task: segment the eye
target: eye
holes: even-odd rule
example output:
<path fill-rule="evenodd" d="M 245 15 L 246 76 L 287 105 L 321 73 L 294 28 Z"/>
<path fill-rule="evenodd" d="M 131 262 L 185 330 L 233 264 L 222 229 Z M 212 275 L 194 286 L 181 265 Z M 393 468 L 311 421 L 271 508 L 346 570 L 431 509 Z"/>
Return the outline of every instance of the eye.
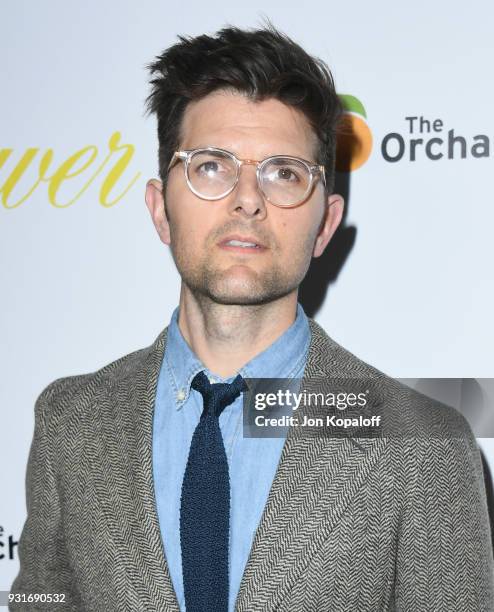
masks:
<path fill-rule="evenodd" d="M 293 182 L 299 182 L 300 179 L 297 173 L 292 169 L 288 167 L 282 167 L 277 169 L 275 173 L 275 178 L 278 180 Z"/>
<path fill-rule="evenodd" d="M 208 156 L 209 157 L 197 156 L 197 159 L 193 159 L 192 168 L 193 172 L 200 177 L 211 179 L 229 176 L 234 170 L 230 161 L 230 160 L 221 158 Z"/>
<path fill-rule="evenodd" d="M 292 165 L 279 165 L 276 164 L 266 167 L 264 177 L 272 183 L 276 183 L 280 185 L 286 185 L 291 184 L 292 186 L 300 183 L 303 181 L 302 170 Z"/>
<path fill-rule="evenodd" d="M 216 161 L 209 160 L 204 162 L 197 167 L 197 172 L 211 176 L 219 172 L 220 168 L 220 164 Z"/>

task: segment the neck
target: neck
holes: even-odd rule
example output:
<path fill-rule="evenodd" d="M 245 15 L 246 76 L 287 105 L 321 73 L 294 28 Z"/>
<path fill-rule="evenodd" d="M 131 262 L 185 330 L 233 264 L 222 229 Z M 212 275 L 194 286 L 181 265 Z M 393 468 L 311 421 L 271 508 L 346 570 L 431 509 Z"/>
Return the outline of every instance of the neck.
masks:
<path fill-rule="evenodd" d="M 217 303 L 204 296 L 195 295 L 182 283 L 180 297 L 178 326 L 187 343 L 205 366 L 213 373 L 223 378 L 231 377 L 245 364 L 268 347 L 292 325 L 296 317 L 298 290 L 271 302 L 253 305 L 226 305 Z"/>

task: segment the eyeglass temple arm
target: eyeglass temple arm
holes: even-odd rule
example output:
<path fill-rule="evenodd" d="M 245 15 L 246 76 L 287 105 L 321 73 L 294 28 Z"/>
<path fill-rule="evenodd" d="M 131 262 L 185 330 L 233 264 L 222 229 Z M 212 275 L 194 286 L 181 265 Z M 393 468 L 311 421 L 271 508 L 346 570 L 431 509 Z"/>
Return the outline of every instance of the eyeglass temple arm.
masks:
<path fill-rule="evenodd" d="M 326 187 L 326 180 L 325 169 L 324 165 L 316 165 L 311 167 L 313 168 L 311 169 L 316 169 L 321 175 L 324 184 Z"/>
<path fill-rule="evenodd" d="M 181 159 L 184 160 L 187 158 L 188 152 L 184 151 L 175 151 L 172 157 L 168 166 L 167 170 L 168 172 L 177 159 Z"/>

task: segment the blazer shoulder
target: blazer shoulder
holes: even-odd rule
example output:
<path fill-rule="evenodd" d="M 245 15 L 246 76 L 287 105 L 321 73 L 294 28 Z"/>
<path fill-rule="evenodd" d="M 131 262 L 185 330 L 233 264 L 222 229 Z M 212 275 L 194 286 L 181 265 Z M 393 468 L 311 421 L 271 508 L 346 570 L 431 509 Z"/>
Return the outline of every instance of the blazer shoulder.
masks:
<path fill-rule="evenodd" d="M 376 404 L 383 406 L 384 415 L 392 413 L 398 427 L 401 422 L 405 431 L 415 431 L 418 436 L 426 438 L 463 438 L 471 442 L 474 438 L 471 428 L 466 418 L 455 408 L 428 396 L 410 387 L 359 358 L 330 337 L 316 321 L 309 319 L 311 330 L 314 355 L 319 367 L 319 372 L 330 376 L 370 381 L 376 394 Z"/>
<path fill-rule="evenodd" d="M 58 378 L 47 385 L 37 397 L 35 405 L 35 418 L 44 423 L 56 421 L 75 410 L 82 411 L 87 410 L 100 393 L 107 391 L 109 387 L 130 382 L 132 378 L 140 369 L 148 367 L 149 361 L 165 343 L 167 328 L 165 328 L 151 345 L 131 352 L 114 360 L 98 369 L 92 372 Z"/>
<path fill-rule="evenodd" d="M 358 357 L 329 336 L 322 326 L 313 319 L 309 318 L 309 324 L 311 332 L 311 345 L 312 357 L 317 363 L 320 370 L 321 374 L 329 374 L 333 376 L 350 377 L 363 377 L 380 379 L 390 378 L 387 375 Z"/>

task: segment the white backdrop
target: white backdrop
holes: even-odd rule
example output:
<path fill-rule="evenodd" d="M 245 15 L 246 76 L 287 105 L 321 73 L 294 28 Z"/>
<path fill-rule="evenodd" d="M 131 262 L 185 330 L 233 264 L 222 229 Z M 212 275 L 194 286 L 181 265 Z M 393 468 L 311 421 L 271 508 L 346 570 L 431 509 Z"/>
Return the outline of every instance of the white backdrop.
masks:
<path fill-rule="evenodd" d="M 157 142 L 154 118 L 144 118 L 143 103 L 148 92 L 146 64 L 181 34 L 213 33 L 223 25 L 257 26 L 264 14 L 311 53 L 326 59 L 334 74 L 338 93 L 356 96 L 364 105 L 374 146 L 366 163 L 351 174 L 347 225 L 356 227 L 355 245 L 315 317 L 331 336 L 362 358 L 395 377 L 494 378 L 493 343 L 492 228 L 494 224 L 492 77 L 494 10 L 490 2 L 415 2 L 289 3 L 277 0 L 242 3 L 191 0 L 183 5 L 155 0 L 98 2 L 3 0 L 0 6 L 1 37 L 0 156 L 0 239 L 2 308 L 0 322 L 1 421 L 0 590 L 9 588 L 18 568 L 16 545 L 25 517 L 25 467 L 32 436 L 34 401 L 44 387 L 57 377 L 92 371 L 120 356 L 150 344 L 166 324 L 178 300 L 179 280 L 166 247 L 158 240 L 143 201 L 145 180 L 157 174 Z M 90 146 L 67 171 L 76 175 L 57 186 L 65 161 Z M 410 132 L 410 116 L 430 120 L 432 132 Z M 461 143 L 455 143 L 452 160 L 448 158 L 448 133 L 465 138 L 466 157 L 461 156 Z M 396 157 L 400 137 L 406 150 L 400 161 L 386 161 L 381 146 L 389 133 L 386 154 Z M 481 445 L 494 470 L 494 440 L 482 438 Z M 110 171 L 125 152 L 130 158 L 120 177 Z M 426 156 L 426 145 L 432 137 L 446 141 L 428 144 L 431 154 L 444 153 L 440 160 Z M 108 158 L 110 139 L 118 131 L 112 146 L 130 145 Z M 411 138 L 425 141 L 416 145 L 416 160 L 410 161 Z M 443 130 L 434 132 L 432 122 L 440 118 Z"/>

